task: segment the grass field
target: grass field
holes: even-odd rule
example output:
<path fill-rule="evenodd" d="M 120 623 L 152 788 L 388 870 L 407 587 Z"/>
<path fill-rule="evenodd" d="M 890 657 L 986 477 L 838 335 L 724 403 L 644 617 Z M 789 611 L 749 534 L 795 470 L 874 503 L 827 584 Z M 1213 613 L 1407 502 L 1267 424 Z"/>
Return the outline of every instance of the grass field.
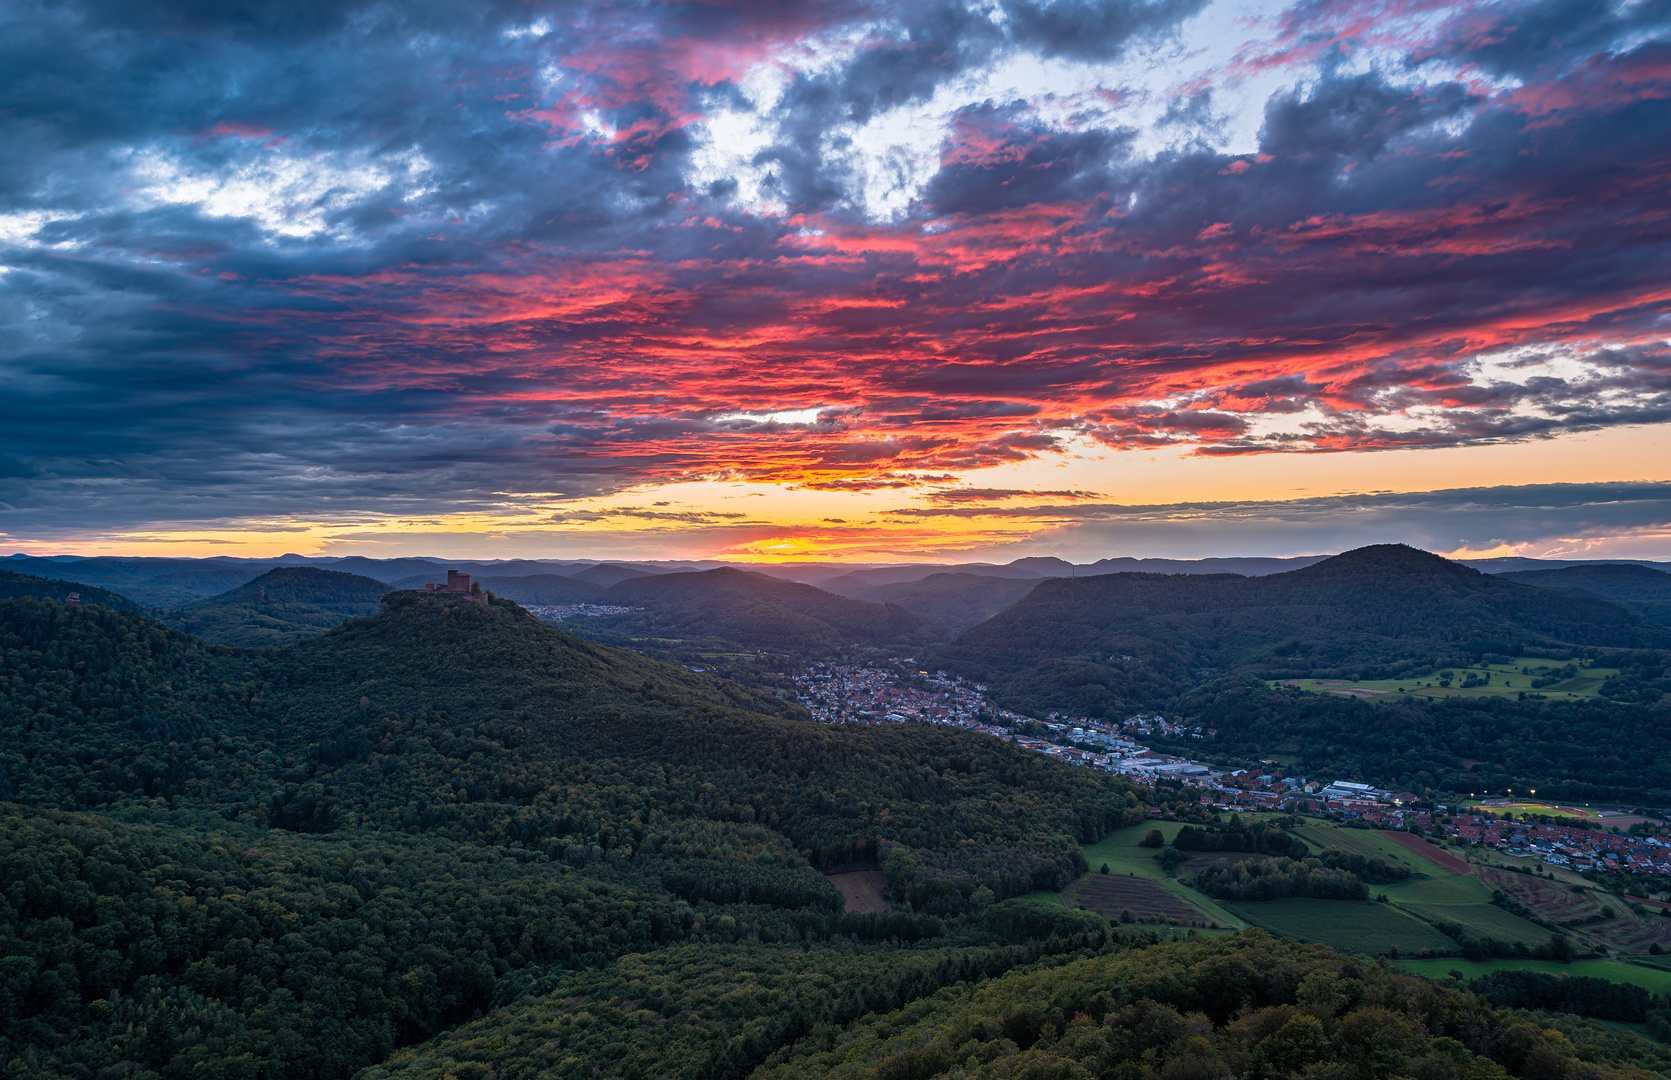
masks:
<path fill-rule="evenodd" d="M 1377 831 L 1365 829 L 1339 828 L 1324 826 L 1307 826 L 1293 831 L 1315 851 L 1334 848 L 1402 865 L 1420 873 L 1443 872 L 1406 848 Z"/>
<path fill-rule="evenodd" d="M 1460 809 L 1501 815 L 1506 812 L 1517 814 L 1531 813 L 1563 820 L 1587 820 L 1602 826 L 1627 829 L 1633 824 L 1659 821 L 1659 819 L 1623 812 L 1615 807 L 1605 808 L 1576 803 L 1561 805 L 1523 801 L 1501 806 L 1485 806 L 1480 800 L 1471 798 L 1460 801 Z"/>
<path fill-rule="evenodd" d="M 1494 905 L 1478 903 L 1469 905 L 1409 904 L 1400 906 L 1422 918 L 1431 921 L 1446 921 L 1462 925 L 1478 936 L 1512 943 L 1519 942 L 1531 947 L 1544 943 L 1551 937 L 1550 931 Z"/>
<path fill-rule="evenodd" d="M 1385 696 L 1406 695 L 1425 697 L 1467 697 L 1516 696 L 1521 693 L 1538 694 L 1552 700 L 1578 700 L 1596 697 L 1601 684 L 1608 678 L 1618 674 L 1617 668 L 1581 667 L 1579 660 L 1538 660 L 1504 664 L 1480 665 L 1447 669 L 1453 676 L 1450 687 L 1442 687 L 1440 674 L 1414 679 L 1369 680 L 1309 679 L 1274 681 L 1269 685 L 1292 685 L 1308 691 L 1372 699 Z M 1532 680 L 1547 676 L 1570 663 L 1577 669 L 1575 676 L 1545 687 L 1532 687 Z M 1489 685 L 1463 689 L 1462 684 L 1469 674 L 1480 676 L 1490 673 Z"/>
<path fill-rule="evenodd" d="M 1472 876 L 1454 873 L 1407 848 L 1385 834 L 1376 831 L 1320 826 L 1308 826 L 1294 831 L 1315 850 L 1337 848 L 1370 857 L 1378 857 L 1408 867 L 1418 876 L 1397 883 L 1371 886 L 1372 892 L 1403 904 L 1442 905 L 1476 905 L 1489 903 L 1492 892 Z"/>
<path fill-rule="evenodd" d="M 1504 806 L 1484 806 L 1477 800 L 1469 799 L 1462 801 L 1458 809 L 1469 811 L 1482 811 L 1497 815 L 1507 812 L 1518 814 L 1529 812 L 1557 818 L 1598 821 L 1602 818 L 1599 813 L 1580 806 L 1560 805 L 1532 802 L 1514 802 Z"/>
<path fill-rule="evenodd" d="M 1451 970 L 1457 970 L 1470 979 L 1494 970 L 1530 970 L 1560 975 L 1589 976 L 1640 986 L 1654 993 L 1671 992 L 1671 972 L 1614 960 L 1581 961 L 1570 963 L 1537 960 L 1495 959 L 1477 962 L 1458 959 L 1439 959 L 1420 961 L 1400 961 L 1401 965 L 1414 972 L 1433 978 L 1442 978 Z"/>
<path fill-rule="evenodd" d="M 1284 899 L 1261 902 L 1227 902 L 1223 905 L 1248 922 L 1279 935 L 1329 945 L 1346 952 L 1380 955 L 1394 948 L 1404 953 L 1422 950 L 1451 951 L 1455 943 L 1425 923 L 1391 905 L 1365 901 Z"/>
<path fill-rule="evenodd" d="M 1370 886 L 1373 895 L 1386 895 L 1391 903 L 1292 899 L 1264 902 L 1215 902 L 1163 874 L 1152 849 L 1136 846 L 1153 827 L 1170 841 L 1183 825 L 1175 822 L 1149 822 L 1116 832 L 1083 850 L 1092 871 L 1059 895 L 1046 892 L 1033 897 L 1101 910 L 1115 917 L 1128 906 L 1136 917 L 1161 915 L 1186 921 L 1189 909 L 1207 914 L 1207 919 L 1231 927 L 1258 925 L 1274 934 L 1327 944 L 1351 952 L 1379 955 L 1393 949 L 1408 957 L 1426 949 L 1443 957 L 1458 945 L 1430 923 L 1453 922 L 1480 936 L 1533 947 L 1548 940 L 1550 931 L 1489 903 L 1494 889 L 1501 889 L 1554 921 L 1577 919 L 1580 923 L 1566 931 L 1585 948 L 1604 944 L 1627 953 L 1644 954 L 1652 943 L 1671 948 L 1671 918 L 1635 915 L 1625 904 L 1564 873 L 1555 876 L 1518 874 L 1476 862 L 1434 861 L 1455 852 L 1442 848 L 1436 853 L 1410 848 L 1391 833 L 1311 823 L 1294 831 L 1313 852 L 1335 848 L 1399 863 L 1412 869 L 1413 877 L 1400 883 Z M 1671 992 L 1671 959 L 1661 969 L 1617 961 L 1587 961 L 1568 965 L 1532 960 L 1499 960 L 1474 964 L 1458 958 L 1411 962 L 1411 969 L 1442 976 L 1454 967 L 1473 976 L 1499 966 L 1593 975 Z M 1589 921 L 1606 903 L 1614 909 L 1614 917 Z M 1106 862 L 1111 875 L 1101 878 L 1096 872 Z M 1211 856 L 1200 852 L 1192 864 Z"/>
<path fill-rule="evenodd" d="M 1150 830 L 1158 828 L 1169 843 L 1184 825 L 1179 822 L 1149 821 L 1142 824 L 1115 831 L 1096 843 L 1081 847 L 1091 871 L 1064 891 L 1071 892 L 1089 877 L 1097 875 L 1102 865 L 1109 865 L 1111 875 L 1151 879 L 1190 907 L 1202 913 L 1208 921 L 1241 929 L 1247 924 L 1230 910 L 1173 879 L 1169 879 L 1154 858 L 1157 850 L 1137 846 Z M 1245 819 L 1251 821 L 1274 816 L 1249 814 Z"/>
<path fill-rule="evenodd" d="M 1414 878 L 1393 884 L 1372 886 L 1373 891 L 1401 904 L 1418 905 L 1470 906 L 1489 904 L 1492 890 L 1472 875 L 1460 875 L 1441 871 L 1424 878 Z"/>

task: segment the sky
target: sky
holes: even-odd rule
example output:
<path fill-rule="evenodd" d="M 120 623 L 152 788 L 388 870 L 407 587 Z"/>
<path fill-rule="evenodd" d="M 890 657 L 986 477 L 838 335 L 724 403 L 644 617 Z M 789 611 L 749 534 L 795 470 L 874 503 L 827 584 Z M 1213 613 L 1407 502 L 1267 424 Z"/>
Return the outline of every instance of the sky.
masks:
<path fill-rule="evenodd" d="M 0 549 L 29 553 L 909 560 L 1316 554 L 1386 540 L 1471 556 L 1671 559 L 1671 1 L 1450 3 L 1439 0 L 1025 0 L 625 3 L 20 0 L 0 6 Z"/>

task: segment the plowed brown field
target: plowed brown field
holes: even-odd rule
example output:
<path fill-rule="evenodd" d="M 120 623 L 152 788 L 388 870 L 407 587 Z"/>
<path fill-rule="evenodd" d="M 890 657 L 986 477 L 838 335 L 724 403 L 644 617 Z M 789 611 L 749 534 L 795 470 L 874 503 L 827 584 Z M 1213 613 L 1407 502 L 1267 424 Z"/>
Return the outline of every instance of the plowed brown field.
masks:
<path fill-rule="evenodd" d="M 1599 939 L 1628 953 L 1647 953 L 1651 945 L 1658 944 L 1663 950 L 1671 946 L 1671 919 L 1657 914 L 1638 916 L 1623 901 L 1589 889 L 1575 894 L 1570 887 L 1533 876 L 1480 867 L 1477 871 L 1483 883 L 1508 895 L 1552 922 L 1561 923 L 1571 920 L 1584 920 L 1562 932 Z M 1616 915 L 1612 918 L 1587 921 L 1601 914 L 1603 906 L 1611 907 Z"/>
<path fill-rule="evenodd" d="M 1135 918 L 1156 917 L 1175 919 L 1184 924 L 1209 921 L 1204 914 L 1151 879 L 1116 875 L 1090 874 L 1079 879 L 1062 894 L 1071 903 L 1080 904 L 1110 919 L 1118 920 L 1128 909 Z"/>

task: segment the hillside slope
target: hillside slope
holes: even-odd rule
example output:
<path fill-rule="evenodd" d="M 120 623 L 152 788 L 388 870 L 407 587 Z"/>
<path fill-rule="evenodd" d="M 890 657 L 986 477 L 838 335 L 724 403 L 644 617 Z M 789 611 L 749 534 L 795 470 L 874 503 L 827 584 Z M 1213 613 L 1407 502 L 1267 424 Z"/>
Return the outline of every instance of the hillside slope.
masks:
<path fill-rule="evenodd" d="M 876 603 L 889 603 L 943 620 L 953 632 L 960 633 L 991 617 L 1029 593 L 1040 579 L 991 577 L 972 573 L 935 573 L 916 581 L 847 588 L 841 595 Z"/>
<path fill-rule="evenodd" d="M 600 626 L 627 634 L 658 638 L 707 640 L 808 655 L 828 655 L 853 647 L 888 649 L 911 648 L 948 638 L 949 630 L 941 620 L 896 606 L 848 599 L 808 586 L 736 569 L 722 568 L 703 572 L 645 576 L 619 582 L 593 597 L 594 602 L 643 609 L 597 621 Z"/>
<path fill-rule="evenodd" d="M 1600 565 L 1503 573 L 1499 577 L 1526 585 L 1587 593 L 1613 601 L 1663 625 L 1671 625 L 1671 574 L 1648 566 L 1625 564 Z"/>
<path fill-rule="evenodd" d="M 1041 582 L 1018 603 L 938 649 L 934 658 L 958 673 L 990 682 L 1014 703 L 1037 708 L 1126 709 L 1161 704 L 1203 679 L 1243 670 L 1274 678 L 1309 676 L 1357 678 L 1393 677 L 1490 653 L 1510 655 L 1579 645 L 1632 649 L 1671 649 L 1671 631 L 1602 598 L 1520 585 L 1399 544 L 1354 550 L 1305 568 L 1270 576 L 1122 574 Z"/>
<path fill-rule="evenodd" d="M 0 599 L 31 598 L 64 602 L 71 592 L 79 593 L 79 603 L 101 605 L 120 610 L 135 610 L 135 604 L 128 598 L 115 592 L 69 580 L 49 579 L 0 570 Z"/>
<path fill-rule="evenodd" d="M 351 574 L 308 567 L 278 567 L 226 593 L 185 606 L 174 614 L 172 621 L 179 628 L 212 643 L 242 646 L 279 646 L 318 634 L 350 618 L 376 613 L 379 596 L 389 591 L 388 584 Z"/>
<path fill-rule="evenodd" d="M 925 727 L 849 730 L 808 723 L 795 708 L 722 680 L 572 637 L 510 604 L 409 594 L 317 637 L 260 655 L 208 645 L 132 613 L 30 600 L 0 600 L 0 873 L 9 884 L 0 917 L 8 954 L 0 1005 L 0 1057 L 29 1061 L 32 1075 L 130 1074 L 219 1075 L 208 1064 L 232 1061 L 240 1074 L 340 1079 L 474 1015 L 638 953 L 756 940 L 792 951 L 817 987 L 861 946 L 877 957 L 870 978 L 932 990 L 899 943 L 932 941 L 948 950 L 926 972 L 997 973 L 1040 956 L 1039 948 L 994 949 L 1017 935 L 974 918 L 993 899 L 1061 885 L 1084 868 L 1077 843 L 1144 814 L 1126 785 L 980 735 Z M 816 867 L 879 860 L 906 909 L 876 915 L 844 915 L 841 897 Z"/>

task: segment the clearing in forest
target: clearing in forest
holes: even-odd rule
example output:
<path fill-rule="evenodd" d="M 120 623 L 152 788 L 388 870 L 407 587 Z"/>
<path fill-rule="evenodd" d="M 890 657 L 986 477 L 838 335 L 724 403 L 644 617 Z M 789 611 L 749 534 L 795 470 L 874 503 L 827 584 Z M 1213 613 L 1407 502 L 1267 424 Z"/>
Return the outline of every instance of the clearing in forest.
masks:
<path fill-rule="evenodd" d="M 862 870 L 829 875 L 828 879 L 841 893 L 845 901 L 845 910 L 858 913 L 877 913 L 891 910 L 892 905 L 884 896 L 886 885 L 885 876 L 881 870 Z"/>
<path fill-rule="evenodd" d="M 1109 874 L 1092 873 L 1081 877 L 1067 888 L 1061 896 L 1071 905 L 1081 905 L 1111 920 L 1120 921 L 1127 911 L 1137 920 L 1159 918 L 1176 921 L 1182 925 L 1206 924 L 1222 925 L 1217 915 L 1210 915 L 1186 901 L 1153 879 Z"/>

